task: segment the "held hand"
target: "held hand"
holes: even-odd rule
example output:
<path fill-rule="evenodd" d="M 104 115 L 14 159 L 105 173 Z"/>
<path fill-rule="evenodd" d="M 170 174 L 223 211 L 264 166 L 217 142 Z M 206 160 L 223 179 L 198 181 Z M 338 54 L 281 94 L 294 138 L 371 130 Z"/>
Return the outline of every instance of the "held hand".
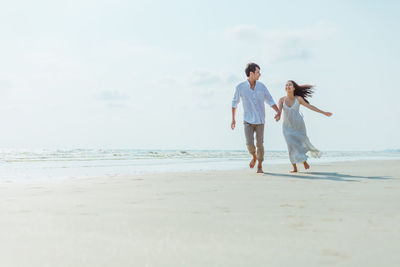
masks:
<path fill-rule="evenodd" d="M 234 119 L 231 124 L 231 129 L 234 130 L 235 128 L 236 121 Z"/>
<path fill-rule="evenodd" d="M 280 113 L 279 113 L 277 113 L 274 117 L 277 123 L 280 119 L 281 115 Z"/>
<path fill-rule="evenodd" d="M 330 112 L 324 112 L 324 116 L 325 115 L 329 117 L 332 116 L 332 113 Z"/>

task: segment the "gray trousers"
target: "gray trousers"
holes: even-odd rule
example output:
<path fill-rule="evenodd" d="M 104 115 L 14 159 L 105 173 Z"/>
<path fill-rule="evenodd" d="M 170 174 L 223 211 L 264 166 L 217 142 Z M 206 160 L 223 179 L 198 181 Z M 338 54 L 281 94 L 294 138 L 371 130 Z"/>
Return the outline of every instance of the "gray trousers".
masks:
<path fill-rule="evenodd" d="M 246 143 L 249 153 L 253 155 L 253 154 L 257 153 L 257 158 L 261 163 L 264 159 L 264 148 L 263 144 L 264 138 L 264 124 L 250 124 L 245 121 L 244 122 L 244 128 L 246 140 Z M 257 150 L 256 152 L 256 148 L 254 145 L 254 132 L 256 135 L 256 142 Z"/>

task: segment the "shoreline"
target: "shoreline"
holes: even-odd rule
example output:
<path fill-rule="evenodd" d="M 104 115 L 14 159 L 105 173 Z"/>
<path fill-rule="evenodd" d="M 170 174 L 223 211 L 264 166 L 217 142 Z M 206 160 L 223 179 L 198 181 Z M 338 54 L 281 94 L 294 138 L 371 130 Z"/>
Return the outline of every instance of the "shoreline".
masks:
<path fill-rule="evenodd" d="M 143 175 L 163 175 L 185 173 L 208 172 L 241 171 L 252 170 L 248 167 L 251 157 L 249 156 L 248 160 L 238 159 L 216 159 L 215 161 L 206 159 L 200 162 L 185 161 L 181 162 L 175 161 L 174 163 L 177 167 L 171 167 L 171 164 L 166 163 L 158 165 L 148 165 L 132 166 L 128 165 L 131 171 L 125 170 L 121 171 L 116 167 L 108 172 L 104 171 L 99 166 L 97 171 L 96 167 L 92 168 L 88 167 L 73 167 L 69 168 L 61 167 L 51 168 L 47 167 L 44 171 L 37 168 L 32 168 L 24 172 L 24 169 L 21 169 L 21 173 L 16 172 L 17 168 L 14 168 L 14 172 L 7 173 L 3 171 L 0 178 L 0 182 L 5 181 L 11 182 L 15 181 L 32 182 L 36 181 L 78 179 L 86 179 L 106 177 L 121 177 Z M 335 159 L 311 158 L 307 159 L 312 171 L 313 167 L 326 164 L 331 164 L 351 162 L 367 162 L 387 161 L 400 160 L 400 158 L 394 157 L 379 157 L 369 158 L 333 158 Z M 292 166 L 289 160 L 278 159 L 272 160 L 265 160 L 263 164 L 263 170 L 265 171 L 271 168 L 275 170 L 287 171 L 291 170 Z M 300 172 L 305 171 L 302 164 L 297 164 Z"/>

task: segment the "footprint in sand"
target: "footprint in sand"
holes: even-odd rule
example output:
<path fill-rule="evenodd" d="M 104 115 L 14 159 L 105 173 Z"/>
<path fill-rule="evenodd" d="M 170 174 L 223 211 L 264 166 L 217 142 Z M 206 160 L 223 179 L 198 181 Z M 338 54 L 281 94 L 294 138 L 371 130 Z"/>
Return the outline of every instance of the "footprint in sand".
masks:
<path fill-rule="evenodd" d="M 232 210 L 227 207 L 216 207 L 217 209 L 218 210 L 222 212 L 227 213 L 232 212 L 230 211 Z"/>
<path fill-rule="evenodd" d="M 323 255 L 328 256 L 330 256 L 342 259 L 349 259 L 350 257 L 350 255 L 346 254 L 347 253 L 337 251 L 332 249 L 326 249 L 324 250 L 323 251 Z"/>

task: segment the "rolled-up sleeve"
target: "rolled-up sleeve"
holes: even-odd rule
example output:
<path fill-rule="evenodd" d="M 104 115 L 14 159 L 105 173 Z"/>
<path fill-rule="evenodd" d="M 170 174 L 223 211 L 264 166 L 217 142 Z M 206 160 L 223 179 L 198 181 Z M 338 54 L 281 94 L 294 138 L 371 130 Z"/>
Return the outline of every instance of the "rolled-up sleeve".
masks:
<path fill-rule="evenodd" d="M 265 92 L 264 95 L 264 99 L 267 104 L 271 106 L 275 105 L 276 104 L 271 95 L 266 87 L 264 87 Z"/>
<path fill-rule="evenodd" d="M 234 95 L 232 102 L 232 108 L 237 108 L 237 106 L 240 102 L 240 96 L 239 89 L 240 88 L 236 87 Z"/>

